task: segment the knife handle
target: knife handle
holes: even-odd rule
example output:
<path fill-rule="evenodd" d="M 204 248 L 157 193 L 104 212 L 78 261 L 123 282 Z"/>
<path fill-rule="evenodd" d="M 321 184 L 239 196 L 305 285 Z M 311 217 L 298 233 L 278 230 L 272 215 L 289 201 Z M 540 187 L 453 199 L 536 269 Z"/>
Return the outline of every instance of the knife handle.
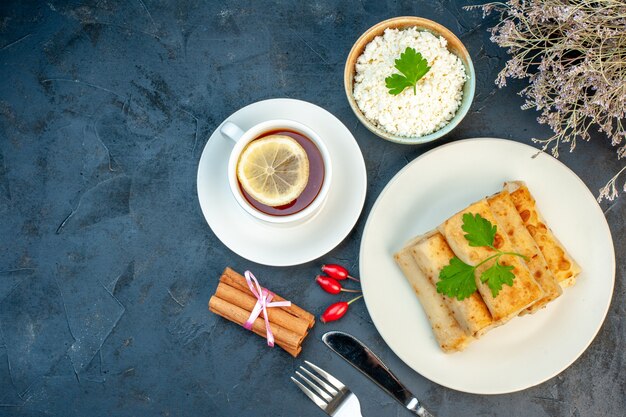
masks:
<path fill-rule="evenodd" d="M 411 411 L 415 414 L 421 417 L 435 417 L 434 415 L 429 412 L 422 406 L 417 398 L 413 397 L 406 406 L 407 409 Z"/>
<path fill-rule="evenodd" d="M 337 331 L 331 331 L 322 336 L 322 340 L 333 350 L 338 353 L 347 361 L 393 397 L 412 413 L 422 417 L 435 417 L 423 407 L 420 402 L 397 378 L 378 356 L 360 341 L 353 336 L 343 332 Z"/>

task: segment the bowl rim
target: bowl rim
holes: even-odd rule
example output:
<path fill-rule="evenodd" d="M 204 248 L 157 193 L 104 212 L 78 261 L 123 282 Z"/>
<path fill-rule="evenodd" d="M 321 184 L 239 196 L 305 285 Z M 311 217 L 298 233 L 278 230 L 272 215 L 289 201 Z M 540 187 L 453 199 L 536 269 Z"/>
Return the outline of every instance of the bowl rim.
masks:
<path fill-rule="evenodd" d="M 354 43 L 348 55 L 344 68 L 344 90 L 351 108 L 361 123 L 369 130 L 380 138 L 396 143 L 408 145 L 418 145 L 434 141 L 446 135 L 451 131 L 463 120 L 472 104 L 475 92 L 475 73 L 473 63 L 470 55 L 462 41 L 449 29 L 437 22 L 426 18 L 414 16 L 399 16 L 379 22 L 367 29 Z M 417 137 L 407 137 L 392 134 L 378 127 L 363 115 L 352 94 L 354 74 L 355 70 L 354 65 L 367 44 L 374 38 L 380 29 L 412 27 L 417 27 L 421 30 L 427 30 L 434 34 L 455 40 L 458 51 L 447 49 L 458 56 L 464 64 L 468 77 L 466 81 L 468 91 L 464 92 L 461 104 L 452 119 L 443 127 L 429 134 Z M 467 89 L 464 84 L 463 90 Z"/>

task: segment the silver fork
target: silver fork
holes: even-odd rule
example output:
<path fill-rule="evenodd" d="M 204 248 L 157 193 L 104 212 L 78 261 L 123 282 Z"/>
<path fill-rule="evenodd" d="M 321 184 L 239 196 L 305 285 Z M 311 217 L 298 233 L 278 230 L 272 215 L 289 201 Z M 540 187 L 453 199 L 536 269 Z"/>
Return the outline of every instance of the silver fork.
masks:
<path fill-rule="evenodd" d="M 298 367 L 304 374 L 296 370 L 295 374 L 309 386 L 307 387 L 292 375 L 291 379 L 311 400 L 330 416 L 337 417 L 362 417 L 360 409 L 360 404 L 357 397 L 344 385 L 337 379 L 322 369 L 310 362 L 305 360 L 306 364 L 318 374 L 316 375 L 303 366 Z"/>

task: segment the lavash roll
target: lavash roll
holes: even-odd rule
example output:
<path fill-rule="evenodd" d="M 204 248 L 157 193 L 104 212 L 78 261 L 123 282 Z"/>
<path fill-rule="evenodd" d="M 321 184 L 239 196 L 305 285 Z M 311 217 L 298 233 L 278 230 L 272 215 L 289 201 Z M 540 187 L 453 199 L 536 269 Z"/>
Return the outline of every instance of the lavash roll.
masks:
<path fill-rule="evenodd" d="M 467 334 L 454 317 L 452 313 L 447 307 L 442 295 L 437 292 L 435 287 L 423 273 L 418 266 L 413 257 L 411 251 L 412 246 L 422 237 L 411 240 L 403 249 L 394 255 L 394 259 L 413 288 L 424 311 L 429 321 L 436 340 L 440 347 L 445 352 L 450 352 L 461 351 L 472 341 L 472 337 Z"/>
<path fill-rule="evenodd" d="M 415 261 L 421 270 L 435 287 L 440 278 L 439 275 L 442 269 L 449 264 L 451 259 L 455 256 L 442 235 L 437 231 L 433 231 L 425 236 L 410 249 Z M 442 298 L 448 308 L 453 314 L 456 320 L 463 329 L 470 335 L 476 337 L 486 332 L 492 326 L 493 321 L 488 309 L 481 297 L 476 291 L 470 297 L 460 300 L 442 295 Z"/>
<path fill-rule="evenodd" d="M 556 278 L 550 270 L 544 257 L 532 236 L 526 228 L 523 221 L 514 204 L 508 191 L 505 190 L 487 199 L 490 208 L 503 232 L 507 235 L 514 247 L 516 252 L 526 256 L 526 264 L 532 276 L 541 287 L 545 296 L 521 313 L 533 313 L 546 306 L 546 304 L 560 296 L 562 294 L 562 290 Z"/>
<path fill-rule="evenodd" d="M 548 227 L 537 207 L 535 201 L 524 182 L 519 181 L 505 183 L 505 188 L 510 194 L 513 202 L 525 226 L 537 244 L 545 259 L 550 270 L 562 287 L 574 286 L 577 275 L 582 271 L 580 267 Z"/>
<path fill-rule="evenodd" d="M 500 325 L 511 319 L 543 297 L 544 292 L 536 281 L 531 275 L 525 263 L 520 257 L 509 255 L 502 255 L 499 260 L 500 264 L 513 266 L 512 272 L 515 276 L 512 286 L 504 284 L 496 297 L 493 296 L 487 283 L 483 283 L 480 279 L 481 273 L 492 266 L 496 260 L 490 260 L 476 269 L 475 274 L 476 285 L 495 322 Z M 456 214 L 442 224 L 438 229 L 442 234 L 457 257 L 467 264 L 474 266 L 496 253 L 493 249 L 486 247 L 471 247 L 465 237 L 465 233 L 462 229 L 463 222 L 462 218 L 465 213 L 479 214 L 494 225 L 498 224 L 488 205 L 486 199 L 482 199 Z M 506 234 L 501 233 L 501 227 L 498 228 L 493 245 L 498 249 L 505 252 L 514 252 L 515 248 Z"/>

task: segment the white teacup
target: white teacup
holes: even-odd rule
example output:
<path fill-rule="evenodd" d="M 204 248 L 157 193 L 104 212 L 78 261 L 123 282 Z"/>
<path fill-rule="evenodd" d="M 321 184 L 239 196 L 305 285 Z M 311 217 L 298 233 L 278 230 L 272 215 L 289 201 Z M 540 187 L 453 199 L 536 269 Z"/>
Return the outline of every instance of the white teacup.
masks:
<path fill-rule="evenodd" d="M 276 119 L 262 122 L 253 126 L 244 132 L 240 127 L 227 120 L 220 129 L 222 135 L 234 141 L 235 145 L 231 152 L 228 165 L 228 178 L 231 191 L 238 204 L 249 214 L 255 218 L 267 223 L 289 225 L 299 223 L 312 217 L 320 211 L 328 195 L 332 176 L 332 168 L 330 155 L 326 146 L 318 134 L 310 128 L 298 122 L 284 119 Z M 242 193 L 236 174 L 237 166 L 241 153 L 250 142 L 262 136 L 266 133 L 280 130 L 284 130 L 297 132 L 311 140 L 315 145 L 321 154 L 324 166 L 324 176 L 320 191 L 311 203 L 303 209 L 295 213 L 287 215 L 272 215 L 259 211 L 248 202 Z"/>

